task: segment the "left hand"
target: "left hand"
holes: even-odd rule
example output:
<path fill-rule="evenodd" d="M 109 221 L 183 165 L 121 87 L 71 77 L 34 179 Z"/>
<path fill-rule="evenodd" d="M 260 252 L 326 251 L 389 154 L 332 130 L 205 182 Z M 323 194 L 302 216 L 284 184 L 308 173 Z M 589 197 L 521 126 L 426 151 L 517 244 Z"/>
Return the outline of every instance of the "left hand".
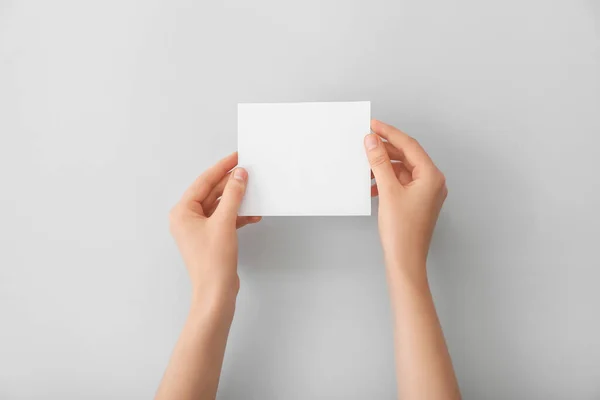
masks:
<path fill-rule="evenodd" d="M 237 272 L 238 242 L 236 229 L 260 221 L 261 217 L 238 217 L 237 213 L 245 192 L 248 173 L 242 168 L 233 169 L 237 164 L 239 155 L 235 152 L 221 160 L 215 165 L 203 173 L 187 190 L 179 202 L 170 212 L 170 230 L 176 241 L 191 279 L 194 299 L 205 295 L 214 296 L 236 296 L 239 289 L 239 278 Z"/>

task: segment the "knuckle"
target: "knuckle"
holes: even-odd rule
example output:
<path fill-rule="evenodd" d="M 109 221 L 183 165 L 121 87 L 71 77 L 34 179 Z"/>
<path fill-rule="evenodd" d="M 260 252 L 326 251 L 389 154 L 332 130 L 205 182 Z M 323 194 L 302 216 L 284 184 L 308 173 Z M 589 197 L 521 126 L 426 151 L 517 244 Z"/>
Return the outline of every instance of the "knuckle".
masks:
<path fill-rule="evenodd" d="M 443 190 L 446 185 L 446 179 L 444 175 L 441 171 L 437 170 L 436 170 L 433 181 L 436 189 L 439 190 Z"/>
<path fill-rule="evenodd" d="M 239 181 L 235 179 L 231 179 L 231 181 L 228 188 L 231 195 L 233 195 L 237 197 L 243 195 L 244 191 L 245 191 L 245 187 L 244 183 Z"/>
<path fill-rule="evenodd" d="M 444 174 L 440 171 L 438 169 L 437 175 L 438 173 L 438 184 L 443 187 L 446 185 L 446 178 Z"/>
<path fill-rule="evenodd" d="M 388 159 L 387 155 L 382 152 L 377 153 L 379 154 L 375 154 L 371 156 L 370 161 L 372 167 L 377 167 L 382 165 L 386 163 Z"/>
<path fill-rule="evenodd" d="M 446 179 L 443 173 L 436 168 L 434 166 L 427 174 L 429 178 L 430 186 L 437 191 L 443 191 L 443 190 L 446 185 Z"/>

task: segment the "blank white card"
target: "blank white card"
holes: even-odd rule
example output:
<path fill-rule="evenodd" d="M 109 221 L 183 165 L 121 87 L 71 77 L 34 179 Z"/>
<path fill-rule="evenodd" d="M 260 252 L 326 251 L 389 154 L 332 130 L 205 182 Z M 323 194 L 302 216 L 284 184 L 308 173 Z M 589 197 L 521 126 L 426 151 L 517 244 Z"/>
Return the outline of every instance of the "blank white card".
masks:
<path fill-rule="evenodd" d="M 304 216 L 327 215 L 371 215 L 370 188 L 371 184 L 370 169 L 363 145 L 364 138 L 370 131 L 370 101 L 352 102 L 277 103 L 271 104 L 238 104 L 238 143 L 239 165 L 247 169 L 249 174 L 248 186 L 240 211 L 241 216 Z"/>

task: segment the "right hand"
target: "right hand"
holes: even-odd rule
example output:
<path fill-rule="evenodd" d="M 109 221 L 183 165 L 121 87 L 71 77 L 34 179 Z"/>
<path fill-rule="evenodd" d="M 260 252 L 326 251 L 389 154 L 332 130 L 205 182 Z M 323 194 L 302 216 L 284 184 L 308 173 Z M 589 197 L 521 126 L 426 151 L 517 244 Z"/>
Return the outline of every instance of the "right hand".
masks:
<path fill-rule="evenodd" d="M 386 265 L 391 273 L 405 273 L 411 278 L 426 279 L 425 265 L 433 232 L 440 210 L 448 192 L 444 176 L 417 141 L 394 127 L 373 119 L 370 124 L 373 132 L 365 137 L 365 146 L 367 154 L 376 183 L 372 188 L 372 195 L 380 197 L 378 223 Z M 382 138 L 388 141 L 383 143 Z"/>

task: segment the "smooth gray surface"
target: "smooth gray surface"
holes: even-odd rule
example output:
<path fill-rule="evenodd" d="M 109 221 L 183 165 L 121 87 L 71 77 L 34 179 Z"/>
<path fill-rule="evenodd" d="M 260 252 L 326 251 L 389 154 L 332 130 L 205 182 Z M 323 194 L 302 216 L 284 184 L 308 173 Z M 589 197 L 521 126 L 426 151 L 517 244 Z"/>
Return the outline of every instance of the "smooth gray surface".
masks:
<path fill-rule="evenodd" d="M 236 147 L 236 102 L 372 100 L 374 117 L 396 124 L 419 139 L 446 174 L 451 192 L 438 225 L 431 256 L 430 273 L 435 298 L 465 399 L 600 399 L 600 324 L 599 315 L 600 163 L 600 6 L 598 1 L 320 1 L 285 2 L 279 1 L 0 1 L 0 399 L 147 399 L 153 395 L 185 317 L 189 299 L 188 279 L 167 228 L 167 212 L 196 175 Z M 391 325 L 375 217 L 349 218 L 270 218 L 241 232 L 241 290 L 220 387 L 221 399 L 390 399 L 395 396 Z"/>

